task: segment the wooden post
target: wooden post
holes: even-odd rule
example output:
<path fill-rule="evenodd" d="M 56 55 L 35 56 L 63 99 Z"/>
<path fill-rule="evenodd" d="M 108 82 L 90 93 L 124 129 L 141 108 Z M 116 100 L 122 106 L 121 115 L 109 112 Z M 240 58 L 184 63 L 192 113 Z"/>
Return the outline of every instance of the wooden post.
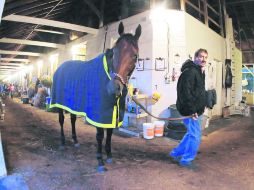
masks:
<path fill-rule="evenodd" d="M 208 10 L 207 5 L 207 0 L 204 0 L 204 13 L 205 21 L 205 25 L 209 27 L 208 18 L 208 12 L 207 8 Z"/>
<path fill-rule="evenodd" d="M 185 0 L 180 0 L 180 9 L 183 11 L 185 11 Z"/>
<path fill-rule="evenodd" d="M 221 29 L 220 33 L 224 38 L 225 36 L 225 21 L 226 11 L 226 7 L 225 0 L 219 0 L 219 7 L 220 11 L 219 9 L 220 17 L 220 29 Z"/>

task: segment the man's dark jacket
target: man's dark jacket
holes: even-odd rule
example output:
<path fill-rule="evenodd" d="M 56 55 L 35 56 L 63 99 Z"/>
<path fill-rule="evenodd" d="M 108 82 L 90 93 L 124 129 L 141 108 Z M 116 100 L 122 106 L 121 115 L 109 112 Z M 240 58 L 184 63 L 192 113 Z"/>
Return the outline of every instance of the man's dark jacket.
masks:
<path fill-rule="evenodd" d="M 178 80 L 177 87 L 177 104 L 176 102 L 177 109 L 181 115 L 185 116 L 190 115 L 196 113 L 199 115 L 203 114 L 206 104 L 206 100 L 205 79 L 205 74 L 201 72 L 201 67 L 197 65 L 192 61 L 191 60 L 187 60 L 183 65 L 181 69 L 181 75 Z"/>

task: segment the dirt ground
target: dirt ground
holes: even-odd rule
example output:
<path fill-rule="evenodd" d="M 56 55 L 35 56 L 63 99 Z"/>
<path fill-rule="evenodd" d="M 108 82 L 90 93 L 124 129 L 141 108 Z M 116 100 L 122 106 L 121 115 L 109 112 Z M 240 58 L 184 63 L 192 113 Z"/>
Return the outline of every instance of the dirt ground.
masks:
<path fill-rule="evenodd" d="M 6 107 L 6 113 L 5 120 L 0 123 L 0 127 L 5 155 L 8 175 L 18 174 L 22 176 L 26 182 L 30 190 L 144 190 L 194 190 L 198 189 L 215 190 L 254 190 L 254 153 L 253 149 L 254 145 L 254 114 L 250 117 L 235 116 L 228 119 L 222 119 L 211 122 L 211 127 L 216 129 L 215 131 L 203 136 L 200 151 L 197 157 L 196 162 L 199 167 L 199 171 L 193 171 L 183 168 L 171 163 L 168 158 L 168 152 L 178 143 L 163 137 L 157 138 L 150 140 L 146 140 L 142 138 L 128 138 L 117 135 L 113 135 L 112 142 L 113 164 L 107 165 L 108 171 L 103 174 L 98 174 L 96 171 L 97 160 L 95 159 L 96 151 L 95 128 L 84 124 L 82 117 L 77 120 L 77 135 L 81 146 L 78 149 L 72 146 L 69 115 L 66 113 L 65 126 L 65 131 L 67 142 L 66 151 L 61 151 L 58 149 L 60 141 L 60 128 L 58 122 L 58 115 L 55 113 L 51 113 L 35 108 L 28 104 L 23 104 L 17 99 L 5 101 Z"/>

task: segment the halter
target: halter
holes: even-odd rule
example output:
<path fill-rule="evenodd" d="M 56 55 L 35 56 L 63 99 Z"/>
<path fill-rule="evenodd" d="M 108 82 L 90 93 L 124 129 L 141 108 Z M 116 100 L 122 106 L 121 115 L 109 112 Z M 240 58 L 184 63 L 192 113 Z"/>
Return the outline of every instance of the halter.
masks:
<path fill-rule="evenodd" d="M 127 83 L 126 83 L 121 75 L 117 73 L 113 72 L 111 72 L 111 75 L 113 79 L 117 79 L 124 85 L 125 85 L 129 82 L 127 80 Z"/>

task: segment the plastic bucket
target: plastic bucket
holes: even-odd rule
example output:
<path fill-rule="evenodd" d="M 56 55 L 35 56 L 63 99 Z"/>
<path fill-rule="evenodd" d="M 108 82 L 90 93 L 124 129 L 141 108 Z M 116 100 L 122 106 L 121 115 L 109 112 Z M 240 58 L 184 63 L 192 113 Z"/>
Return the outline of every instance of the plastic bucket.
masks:
<path fill-rule="evenodd" d="M 143 123 L 143 137 L 146 139 L 153 139 L 154 137 L 154 124 L 152 123 Z"/>
<path fill-rule="evenodd" d="M 165 122 L 163 121 L 154 121 L 154 134 L 156 137 L 160 137 L 163 136 Z"/>

